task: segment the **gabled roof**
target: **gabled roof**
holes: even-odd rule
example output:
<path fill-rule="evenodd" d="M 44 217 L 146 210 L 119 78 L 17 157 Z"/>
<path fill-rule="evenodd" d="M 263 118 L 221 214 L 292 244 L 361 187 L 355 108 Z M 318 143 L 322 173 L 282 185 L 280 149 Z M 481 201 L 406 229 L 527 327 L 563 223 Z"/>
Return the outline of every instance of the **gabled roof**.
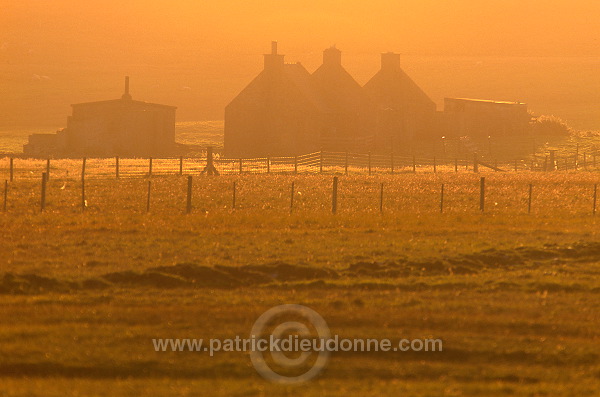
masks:
<path fill-rule="evenodd" d="M 264 70 L 254 79 L 231 101 L 227 107 L 237 106 L 247 103 L 257 104 L 261 99 L 266 100 L 268 93 L 283 93 L 283 88 L 286 87 L 294 89 L 312 105 L 318 110 L 324 112 L 328 111 L 326 104 L 321 98 L 312 81 L 309 72 L 299 63 L 294 64 L 284 64 L 281 69 L 281 73 Z"/>
<path fill-rule="evenodd" d="M 380 104 L 418 105 L 435 109 L 436 105 L 418 85 L 400 68 L 390 69 L 382 69 L 364 85 L 365 92 L 376 102 Z"/>
<path fill-rule="evenodd" d="M 311 76 L 316 88 L 329 108 L 335 112 L 354 112 L 358 109 L 363 107 L 369 100 L 362 88 L 344 68 L 341 64 L 333 63 L 323 63 Z"/>

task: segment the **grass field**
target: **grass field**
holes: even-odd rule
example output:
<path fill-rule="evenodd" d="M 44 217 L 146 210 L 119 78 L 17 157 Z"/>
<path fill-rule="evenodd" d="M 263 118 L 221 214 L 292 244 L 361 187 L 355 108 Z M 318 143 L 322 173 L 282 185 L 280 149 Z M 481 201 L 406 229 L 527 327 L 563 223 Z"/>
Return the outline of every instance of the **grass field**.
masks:
<path fill-rule="evenodd" d="M 86 186 L 87 210 L 80 211 L 80 181 L 56 178 L 49 180 L 46 211 L 39 213 L 39 181 L 23 179 L 9 184 L 7 213 L 0 213 L 1 324 L 0 379 L 3 395 L 105 395 L 334 396 L 349 395 L 596 396 L 600 387 L 600 299 L 600 262 L 599 221 L 592 214 L 595 172 L 515 174 L 413 174 L 340 177 L 338 214 L 331 214 L 331 175 L 253 175 L 194 178 L 193 212 L 186 216 L 186 178 L 174 176 L 153 177 L 151 211 L 146 213 L 146 179 L 90 180 Z M 269 308 L 285 303 L 303 304 L 315 310 L 327 321 L 332 333 L 349 338 L 442 338 L 443 352 L 333 353 L 328 366 L 314 381 L 293 387 L 264 381 L 253 368 L 247 352 L 222 352 L 212 357 L 200 352 L 155 352 L 152 338 L 228 338 L 249 333 L 255 320 Z M 486 212 L 479 212 L 479 178 L 486 175 Z M 439 212 L 439 188 L 445 183 L 445 213 Z M 527 213 L 529 183 L 534 185 L 531 215 Z M 294 211 L 290 214 L 290 182 L 295 181 Z M 383 213 L 379 209 L 379 185 L 384 182 Z M 236 208 L 232 210 L 232 183 L 236 182 Z"/>

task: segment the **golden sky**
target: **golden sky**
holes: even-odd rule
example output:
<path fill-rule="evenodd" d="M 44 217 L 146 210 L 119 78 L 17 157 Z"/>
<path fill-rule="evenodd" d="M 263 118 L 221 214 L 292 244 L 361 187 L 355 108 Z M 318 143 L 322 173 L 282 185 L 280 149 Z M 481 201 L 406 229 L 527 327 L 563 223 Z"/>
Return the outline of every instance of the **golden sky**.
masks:
<path fill-rule="evenodd" d="M 530 102 L 536 111 L 552 112 L 569 119 L 587 118 L 586 125 L 600 125 L 600 113 L 594 113 L 600 100 L 600 79 L 597 72 L 600 55 L 600 0 L 398 0 L 392 1 L 284 0 L 0 0 L 0 89 L 4 94 L 0 99 L 0 124 L 21 125 L 26 124 L 63 125 L 71 103 L 119 97 L 124 74 L 132 74 L 132 93 L 136 98 L 177 105 L 179 120 L 222 119 L 223 108 L 262 68 L 262 54 L 270 51 L 270 40 L 278 40 L 288 62 L 301 61 L 311 72 L 319 66 L 323 49 L 335 44 L 343 51 L 343 64 L 362 85 L 378 70 L 380 52 L 394 51 L 403 54 L 403 67 L 439 105 L 445 96 L 467 96 Z M 504 62 L 505 57 L 527 58 L 531 57 L 593 59 L 559 64 L 551 60 L 544 67 L 536 61 Z"/>

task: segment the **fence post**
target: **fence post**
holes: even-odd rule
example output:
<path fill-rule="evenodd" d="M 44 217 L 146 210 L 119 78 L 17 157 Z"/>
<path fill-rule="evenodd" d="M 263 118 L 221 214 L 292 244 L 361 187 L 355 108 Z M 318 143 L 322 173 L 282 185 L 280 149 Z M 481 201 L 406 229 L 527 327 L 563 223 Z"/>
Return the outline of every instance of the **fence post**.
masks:
<path fill-rule="evenodd" d="M 50 160 L 51 162 L 50 158 L 47 158 L 46 169 L 46 177 L 48 181 L 50 177 Z"/>
<path fill-rule="evenodd" d="M 239 174 L 242 174 L 243 172 L 243 160 L 241 157 L 239 160 Z"/>
<path fill-rule="evenodd" d="M 298 172 L 298 156 L 296 155 L 294 159 L 294 174 L 297 174 Z"/>
<path fill-rule="evenodd" d="M 85 179 L 86 163 L 86 157 L 84 157 L 82 161 L 82 169 L 81 176 L 82 180 Z"/>
<path fill-rule="evenodd" d="M 85 179 L 84 175 L 86 174 L 82 174 L 81 185 L 81 203 L 82 211 L 85 211 L 86 206 L 85 189 Z"/>
<path fill-rule="evenodd" d="M 440 203 L 440 213 L 443 213 L 444 203 L 444 184 L 441 184 L 441 188 Z"/>
<path fill-rule="evenodd" d="M 120 169 L 119 156 L 116 156 L 115 159 L 115 167 L 116 179 L 119 179 L 120 177 Z"/>
<path fill-rule="evenodd" d="M 481 177 L 480 180 L 480 211 L 484 212 L 485 204 L 485 177 Z"/>
<path fill-rule="evenodd" d="M 593 214 L 595 217 L 596 212 L 597 196 L 597 184 L 594 184 L 593 201 Z"/>
<path fill-rule="evenodd" d="M 179 175 L 182 176 L 183 174 L 183 156 L 180 156 L 179 167 Z"/>
<path fill-rule="evenodd" d="M 191 213 L 192 209 L 192 188 L 193 178 L 190 174 L 188 177 L 187 192 L 187 201 L 186 212 L 187 214 Z"/>
<path fill-rule="evenodd" d="M 384 189 L 384 183 L 381 183 L 380 188 L 380 203 L 379 210 L 380 208 L 380 213 L 383 213 L 383 207 Z"/>
<path fill-rule="evenodd" d="M 412 160 L 413 162 L 412 166 L 413 170 L 413 173 L 416 173 L 416 159 L 414 155 L 413 156 Z"/>
<path fill-rule="evenodd" d="M 349 157 L 348 153 L 346 150 L 345 155 L 345 175 L 348 175 Z"/>
<path fill-rule="evenodd" d="M 319 172 L 322 173 L 323 173 L 323 151 L 320 151 L 320 155 L 319 168 Z"/>
<path fill-rule="evenodd" d="M 528 214 L 532 213 L 531 212 L 532 200 L 532 184 L 529 184 L 529 188 L 528 203 Z"/>
<path fill-rule="evenodd" d="M 459 159 L 455 158 L 455 163 L 454 161 L 455 165 L 455 173 L 459 172 L 458 171 L 458 160 Z"/>
<path fill-rule="evenodd" d="M 12 157 L 11 156 L 9 160 L 10 178 L 10 182 L 13 182 L 14 176 L 14 158 Z"/>
<path fill-rule="evenodd" d="M 333 179 L 332 196 L 332 213 L 335 214 L 337 213 L 337 204 L 338 184 L 338 178 L 336 175 Z"/>
<path fill-rule="evenodd" d="M 152 177 L 153 167 L 153 159 L 151 156 L 149 159 L 149 177 Z"/>
<path fill-rule="evenodd" d="M 478 173 L 479 171 L 479 167 L 478 169 L 479 164 L 478 159 L 478 154 L 476 153 L 474 153 L 473 158 L 473 171 L 474 173 Z"/>
<path fill-rule="evenodd" d="M 234 209 L 235 211 L 236 205 L 236 181 L 233 182 L 233 187 L 232 204 L 232 209 Z"/>
<path fill-rule="evenodd" d="M 7 210 L 7 204 L 8 186 L 8 180 L 5 180 L 4 189 L 4 193 L 3 208 L 3 212 L 6 212 Z"/>
<path fill-rule="evenodd" d="M 46 200 L 46 187 L 47 179 L 48 177 L 46 172 L 42 173 L 41 195 L 41 212 L 43 212 L 45 208 Z"/>
<path fill-rule="evenodd" d="M 266 160 L 267 169 L 267 173 L 270 173 L 270 159 L 268 156 Z"/>
<path fill-rule="evenodd" d="M 149 180 L 148 183 L 147 195 L 146 210 L 147 213 L 150 212 L 151 194 L 151 180 Z"/>
<path fill-rule="evenodd" d="M 290 215 L 293 211 L 294 201 L 294 197 L 295 183 L 296 182 L 292 181 L 291 188 L 290 205 Z"/>

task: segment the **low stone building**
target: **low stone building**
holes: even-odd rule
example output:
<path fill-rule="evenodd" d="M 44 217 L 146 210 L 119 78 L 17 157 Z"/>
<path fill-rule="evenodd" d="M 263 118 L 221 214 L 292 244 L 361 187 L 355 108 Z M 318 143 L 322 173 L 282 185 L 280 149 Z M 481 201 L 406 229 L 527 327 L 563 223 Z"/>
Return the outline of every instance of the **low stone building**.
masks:
<path fill-rule="evenodd" d="M 72 115 L 67 118 L 67 127 L 54 134 L 35 134 L 30 136 L 28 144 L 24 145 L 24 154 L 34 156 L 48 155 L 63 156 L 124 156 L 139 157 L 169 155 L 176 151 L 175 136 L 175 117 L 176 107 L 133 100 L 129 92 L 129 77 L 125 78 L 125 91 L 120 99 L 74 104 L 72 106 Z"/>

